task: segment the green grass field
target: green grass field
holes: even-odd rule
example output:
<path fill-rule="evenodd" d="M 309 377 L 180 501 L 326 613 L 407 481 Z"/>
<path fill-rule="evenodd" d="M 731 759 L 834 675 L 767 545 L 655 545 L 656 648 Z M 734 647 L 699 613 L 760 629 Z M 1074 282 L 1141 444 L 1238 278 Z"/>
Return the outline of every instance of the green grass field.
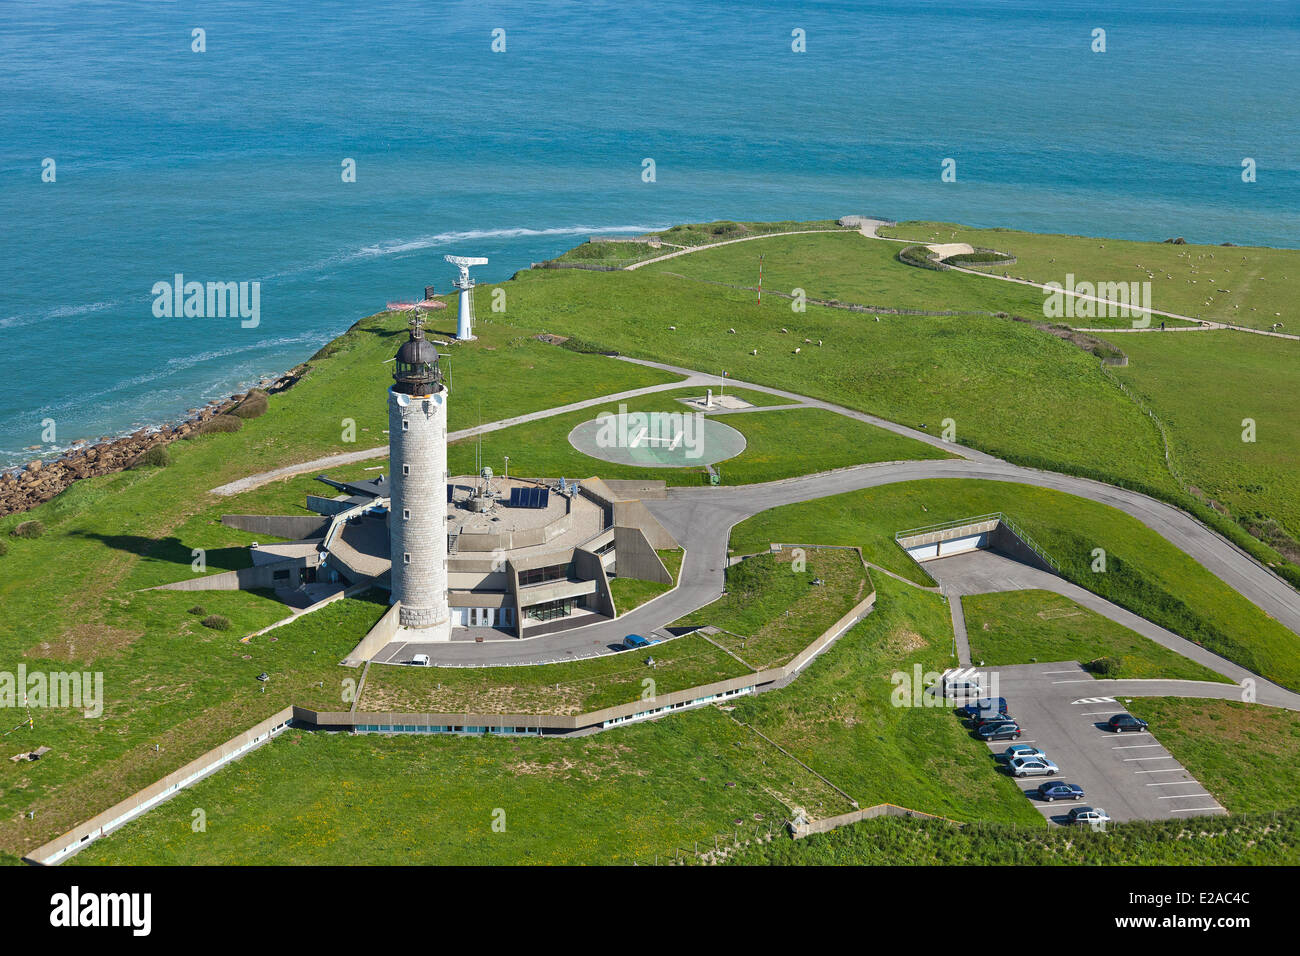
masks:
<path fill-rule="evenodd" d="M 944 479 L 902 483 L 792 505 L 759 514 L 733 528 L 731 545 L 737 554 L 764 550 L 771 542 L 819 539 L 821 543 L 860 546 L 867 560 L 919 582 L 929 584 L 928 576 L 894 543 L 893 534 L 905 529 L 999 511 L 1005 512 L 1061 564 L 1067 578 L 1138 614 L 1288 687 L 1300 687 L 1300 639 L 1136 519 L 1106 506 L 1047 489 L 1001 482 Z M 1091 572 L 1091 551 L 1098 546 L 1107 551 L 1107 572 Z"/>
<path fill-rule="evenodd" d="M 801 408 L 733 413 L 715 416 L 717 420 L 745 436 L 746 447 L 738 456 L 715 464 L 725 484 L 746 484 L 774 480 L 867 462 L 952 457 L 934 447 L 821 408 Z M 652 394 L 604 406 L 596 406 L 492 432 L 452 444 L 449 449 L 449 468 L 453 474 L 474 474 L 476 453 L 486 462 L 500 462 L 508 454 L 511 474 L 544 477 L 649 478 L 666 481 L 670 485 L 703 484 L 707 477 L 704 467 L 652 468 L 611 463 L 581 453 L 569 443 L 568 436 L 575 426 L 596 419 L 602 414 L 617 414 L 625 407 L 627 412 L 695 412 L 677 399 L 702 396 L 702 389 L 688 388 Z M 739 390 L 738 398 L 763 394 Z M 816 440 L 791 440 L 793 436 L 816 436 Z"/>
<path fill-rule="evenodd" d="M 618 864 L 667 862 L 680 847 L 690 854 L 695 840 L 711 845 L 714 835 L 740 828 L 777 827 L 799 806 L 818 816 L 845 811 L 848 803 L 814 776 L 711 707 L 651 724 L 631 725 L 586 738 L 446 738 L 319 734 L 291 731 L 72 858 L 75 864 L 471 864 Z M 195 834 L 191 828 L 193 808 L 206 810 L 207 831 Z"/>
<path fill-rule="evenodd" d="M 1203 499 L 1217 502 L 1259 536 L 1300 562 L 1300 424 L 1300 342 L 1233 332 L 1209 332 L 1193 334 L 1113 336 L 1129 355 L 1130 365 L 1115 372 L 1144 397 L 1169 429 L 1178 466 Z M 1245 419 L 1255 422 L 1255 441 L 1243 441 Z"/>
<path fill-rule="evenodd" d="M 719 708 L 713 707 L 578 738 L 494 737 L 436 738 L 289 732 L 82 852 L 73 861 L 81 864 L 345 863 L 648 863 L 740 829 L 776 827 L 800 810 L 817 819 L 852 809 L 845 797 Z M 989 768 L 986 754 L 944 709 L 891 707 L 889 673 L 937 658 L 928 645 L 946 649 L 952 640 L 946 610 L 935 597 L 891 582 L 883 587 L 877 610 L 813 662 L 791 686 L 753 698 L 737 698 L 735 713 L 864 802 L 878 797 L 971 819 L 1038 822 L 1013 783 Z M 208 832 L 193 834 L 191 811 L 197 806 L 207 813 Z M 505 810 L 506 833 L 492 831 L 493 810 Z M 930 753 L 923 761 L 901 760 L 902 753 Z"/>
<path fill-rule="evenodd" d="M 617 613 L 622 615 L 671 590 L 677 582 L 684 555 L 681 549 L 664 549 L 657 552 L 674 583 L 664 583 L 625 577 L 617 577 L 610 579 L 610 585 Z"/>
<path fill-rule="evenodd" d="M 778 555 L 760 554 L 726 569 L 726 592 L 721 599 L 674 622 L 674 626 L 709 625 L 724 629 L 711 639 L 759 670 L 784 665 L 871 593 L 872 582 L 857 553 L 851 550 L 807 550 L 803 571 L 793 567 L 793 552 L 789 548 Z M 817 578 L 825 583 L 813 585 Z"/>
<path fill-rule="evenodd" d="M 1300 713 L 1260 705 L 1230 701 L 1171 698 L 1138 698 L 1131 701 L 1129 711 L 1149 721 L 1166 749 L 1202 783 L 1226 809 L 1235 813 L 1288 809 L 1297 806 L 1296 793 L 1300 783 Z"/>
<path fill-rule="evenodd" d="M 885 801 L 958 820 L 996 820 L 1042 825 L 1040 816 L 1025 800 L 1011 779 L 994 771 L 986 747 L 972 739 L 948 707 L 893 706 L 894 674 L 912 676 L 918 664 L 923 672 L 940 671 L 951 665 L 952 628 L 947 605 L 940 596 L 913 588 L 883 575 L 874 575 L 878 601 L 872 613 L 837 641 L 831 650 L 814 659 L 793 684 L 782 692 L 738 699 L 735 715 L 781 745 L 853 797 L 863 808 Z"/>
<path fill-rule="evenodd" d="M 1226 678 L 1058 594 L 1038 589 L 963 596 L 961 600 L 969 636 L 972 658 L 992 666 L 1022 664 L 1037 661 L 1078 661 L 1084 664 L 1103 657 L 1119 660 L 1119 669 L 1105 676 L 1117 679 L 1165 678 L 1225 682 Z"/>
<path fill-rule="evenodd" d="M 887 308 L 943 312 L 1005 312 L 1041 317 L 1043 294 L 1037 290 L 950 272 L 924 270 L 896 261 L 899 245 L 866 238 L 854 231 L 839 233 L 781 236 L 705 250 L 646 266 L 642 270 L 688 279 L 756 288 L 760 255 L 763 259 L 763 290 L 774 294 L 795 295 L 794 289 L 803 289 L 808 298 Z M 801 317 L 791 312 L 789 303 L 774 297 L 771 304 L 794 322 Z M 852 312 L 857 321 L 872 321 L 872 317 Z"/>
<path fill-rule="evenodd" d="M 1284 331 L 1295 332 L 1300 320 L 1294 309 L 1300 298 L 1300 250 L 1173 244 L 1020 232 L 1006 229 L 975 229 L 954 224 L 910 221 L 879 230 L 881 235 L 927 242 L 965 242 L 1010 253 L 1019 260 L 1006 271 L 1039 282 L 1064 282 L 1067 271 L 1075 273 L 1076 281 L 1105 282 L 1151 281 L 1153 308 L 1197 318 L 1266 329 L 1276 322 L 1284 322 Z M 1080 320 L 1079 325 L 1096 325 L 1090 320 Z"/>
<path fill-rule="evenodd" d="M 510 321 L 543 332 L 580 336 L 589 346 L 617 350 L 635 357 L 664 361 L 796 392 L 865 411 L 939 435 L 945 419 L 953 419 L 956 441 L 981 447 L 1000 456 L 1068 471 L 1083 469 L 1118 480 L 1177 490 L 1163 463 L 1163 449 L 1155 426 L 1115 385 L 1103 377 L 1093 356 L 1025 323 L 980 316 L 942 317 L 870 316 L 811 305 L 805 314 L 792 314 L 785 304 L 767 301 L 760 307 L 747 295 L 716 286 L 667 280 L 652 273 L 596 273 L 572 271 L 535 271 L 510 286 Z M 802 344 L 804 338 L 825 343 L 822 347 Z M 682 260 L 715 254 L 711 249 Z"/>
<path fill-rule="evenodd" d="M 485 668 L 422 668 L 394 665 L 371 665 L 358 709 L 371 712 L 403 712 L 574 715 L 753 673 L 754 668 L 747 667 L 700 636 L 687 635 L 655 646 L 651 652 L 632 651 L 558 664 Z M 645 663 L 650 655 L 656 660 L 653 668 Z"/>
<path fill-rule="evenodd" d="M 1111 824 L 1103 834 L 1077 828 L 1038 828 L 998 825 L 971 825 L 961 828 L 933 820 L 886 818 L 867 821 L 799 840 L 781 839 L 744 848 L 727 859 L 734 865 L 933 866 L 1050 866 L 1073 865 L 1134 866 L 1295 865 L 1300 856 L 1300 811 L 1291 810 L 1280 813 L 1240 817 Z"/>

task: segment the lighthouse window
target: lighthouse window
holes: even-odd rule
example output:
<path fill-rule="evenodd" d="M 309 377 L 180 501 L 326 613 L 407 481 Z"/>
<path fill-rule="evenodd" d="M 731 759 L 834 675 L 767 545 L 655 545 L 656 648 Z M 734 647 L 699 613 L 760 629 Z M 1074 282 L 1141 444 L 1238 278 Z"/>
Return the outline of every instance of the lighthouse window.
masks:
<path fill-rule="evenodd" d="M 402 474 L 405 476 L 409 476 L 410 472 L 410 464 L 403 464 L 402 469 Z"/>
<path fill-rule="evenodd" d="M 401 429 L 403 431 L 409 431 L 409 420 L 404 419 L 402 420 Z"/>
<path fill-rule="evenodd" d="M 411 560 L 411 556 L 410 553 L 403 553 L 403 564 L 410 564 Z"/>
<path fill-rule="evenodd" d="M 410 520 L 410 509 L 403 509 L 403 520 Z"/>

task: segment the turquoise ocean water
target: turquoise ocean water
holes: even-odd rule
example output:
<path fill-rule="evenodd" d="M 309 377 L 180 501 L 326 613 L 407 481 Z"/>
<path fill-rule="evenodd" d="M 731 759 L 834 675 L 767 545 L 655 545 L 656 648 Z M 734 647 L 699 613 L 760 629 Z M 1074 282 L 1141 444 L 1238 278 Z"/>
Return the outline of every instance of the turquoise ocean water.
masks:
<path fill-rule="evenodd" d="M 1023 0 L 786 3 L 630 2 L 7 2 L 0 8 L 0 466 L 32 458 L 45 418 L 56 421 L 58 445 L 158 422 L 296 363 L 384 301 L 450 285 L 446 252 L 489 256 L 479 280 L 501 279 L 594 233 L 633 232 L 689 220 L 826 218 L 854 212 L 1119 237 L 1300 246 L 1300 3 Z M 203 281 L 260 281 L 260 326 L 246 330 L 237 319 L 155 318 L 151 288 L 177 273 Z M 957 159 L 958 183 L 939 182 L 943 158 Z M 1257 160 L 1258 182 L 1241 182 L 1242 158 Z M 641 182 L 643 158 L 656 160 L 657 183 Z M 1093 29 L 1106 29 L 1107 52 L 1090 51 Z M 356 160 L 357 182 L 341 182 L 343 159 Z M 791 52 L 793 29 L 805 30 L 807 53 Z M 193 29 L 206 31 L 206 53 L 191 52 Z M 41 182 L 44 159 L 55 160 L 56 182 Z M 505 53 L 490 49 L 495 28 L 505 29 Z"/>

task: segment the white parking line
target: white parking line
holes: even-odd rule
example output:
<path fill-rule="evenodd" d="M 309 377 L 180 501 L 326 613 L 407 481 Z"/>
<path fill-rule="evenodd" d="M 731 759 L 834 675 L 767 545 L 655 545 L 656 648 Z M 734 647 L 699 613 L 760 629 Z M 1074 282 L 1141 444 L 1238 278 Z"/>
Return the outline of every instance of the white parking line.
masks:
<path fill-rule="evenodd" d="M 1185 770 L 1185 768 L 1179 767 L 1174 768 L 1155 770 L 1141 770 L 1133 772 L 1136 774 L 1147 774 L 1167 772 L 1175 772 Z"/>
<path fill-rule="evenodd" d="M 1091 716 L 1108 715 L 1114 713 L 1113 709 L 1105 711 L 1097 712 L 1089 712 L 1081 714 L 1080 716 Z"/>
<path fill-rule="evenodd" d="M 1183 808 L 1171 809 L 1171 813 L 1185 812 L 1214 811 L 1227 812 L 1225 808 L 1216 805 L 1211 807 Z"/>
<path fill-rule="evenodd" d="M 1206 793 L 1192 793 L 1194 794 L 1161 796 L 1161 797 L 1156 798 L 1160 800 L 1194 798 L 1212 798 L 1212 794 Z"/>
<path fill-rule="evenodd" d="M 1113 746 L 1112 749 L 1141 749 L 1156 748 L 1162 746 L 1157 743 L 1156 744 L 1140 745 L 1129 745 Z"/>
<path fill-rule="evenodd" d="M 1157 782 L 1145 784 L 1145 786 L 1151 787 L 1187 785 L 1197 784 L 1197 780 L 1186 780 L 1188 781 L 1164 782 Z"/>
<path fill-rule="evenodd" d="M 1042 675 L 1071 674 L 1075 674 L 1079 673 L 1079 669 L 1071 669 L 1067 670 L 1049 671 L 1041 672 Z"/>
<path fill-rule="evenodd" d="M 1175 759 L 1170 755 L 1157 755 L 1153 756 L 1129 758 L 1123 758 L 1124 762 L 1131 762 L 1158 759 Z"/>

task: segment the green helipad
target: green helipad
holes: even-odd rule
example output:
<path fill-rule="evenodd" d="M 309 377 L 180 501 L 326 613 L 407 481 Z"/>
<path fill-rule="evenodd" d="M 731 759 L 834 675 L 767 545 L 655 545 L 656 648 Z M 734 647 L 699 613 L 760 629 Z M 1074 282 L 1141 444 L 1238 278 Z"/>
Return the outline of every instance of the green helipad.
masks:
<path fill-rule="evenodd" d="M 571 445 L 585 455 L 619 464 L 661 468 L 703 466 L 729 459 L 741 453 L 746 447 L 746 440 L 739 431 L 698 413 L 686 412 L 625 412 L 618 414 L 605 414 L 576 426 L 568 436 Z"/>

